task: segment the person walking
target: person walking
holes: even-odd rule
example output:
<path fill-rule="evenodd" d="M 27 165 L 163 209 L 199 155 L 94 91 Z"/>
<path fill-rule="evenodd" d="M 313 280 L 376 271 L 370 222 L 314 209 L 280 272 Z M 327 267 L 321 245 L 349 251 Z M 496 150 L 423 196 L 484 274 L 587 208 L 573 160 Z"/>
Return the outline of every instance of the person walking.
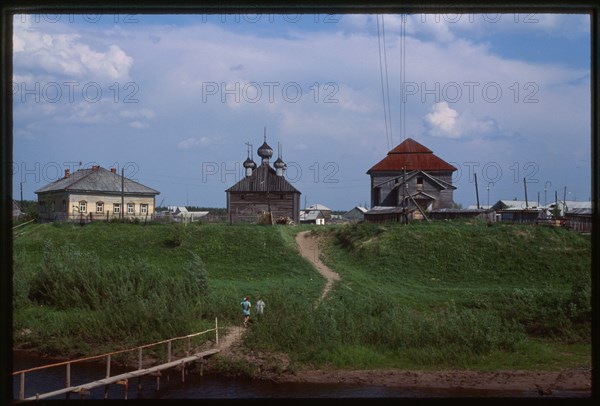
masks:
<path fill-rule="evenodd" d="M 244 327 L 248 327 L 248 323 L 250 318 L 250 312 L 251 304 L 250 299 L 249 297 L 245 297 L 240 303 L 242 307 L 243 315 L 243 321 Z"/>
<path fill-rule="evenodd" d="M 263 315 L 264 310 L 265 306 L 265 302 L 261 299 L 263 298 L 259 298 L 259 299 L 256 303 L 256 311 L 257 315 Z"/>

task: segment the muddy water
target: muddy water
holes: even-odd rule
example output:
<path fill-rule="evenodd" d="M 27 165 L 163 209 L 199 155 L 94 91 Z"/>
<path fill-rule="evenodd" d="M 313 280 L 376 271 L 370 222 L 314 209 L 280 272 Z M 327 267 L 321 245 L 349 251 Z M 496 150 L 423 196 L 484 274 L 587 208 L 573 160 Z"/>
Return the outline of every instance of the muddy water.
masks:
<path fill-rule="evenodd" d="M 540 397 L 536 392 L 498 392 L 483 390 L 431 390 L 423 391 L 377 386 L 338 384 L 279 383 L 268 381 L 235 380 L 213 375 L 200 376 L 198 371 L 191 371 L 181 383 L 181 373 L 175 371 L 164 371 L 160 383 L 160 389 L 156 390 L 156 377 L 142 377 L 140 381 L 142 390 L 138 390 L 138 378 L 130 379 L 127 395 L 127 399 L 240 399 L 263 398 L 410 398 L 465 397 Z M 62 366 L 38 372 L 33 372 L 26 375 L 25 389 L 25 397 L 60 389 L 65 386 L 66 374 L 66 367 Z M 102 363 L 82 363 L 71 366 L 71 385 L 73 386 L 104 378 L 107 368 Z M 13 363 L 15 371 L 51 363 L 56 361 L 20 353 L 15 355 Z M 111 399 L 125 399 L 125 388 L 121 385 L 110 385 L 107 396 Z M 105 391 L 104 387 L 91 390 L 86 399 L 103 399 Z M 13 379 L 13 398 L 18 398 L 20 380 L 18 376 Z M 553 396 L 580 397 L 581 393 L 554 393 Z M 125 369 L 111 366 L 111 375 L 127 372 Z M 79 399 L 80 395 L 72 394 L 70 399 Z M 65 399 L 64 394 L 54 399 Z"/>

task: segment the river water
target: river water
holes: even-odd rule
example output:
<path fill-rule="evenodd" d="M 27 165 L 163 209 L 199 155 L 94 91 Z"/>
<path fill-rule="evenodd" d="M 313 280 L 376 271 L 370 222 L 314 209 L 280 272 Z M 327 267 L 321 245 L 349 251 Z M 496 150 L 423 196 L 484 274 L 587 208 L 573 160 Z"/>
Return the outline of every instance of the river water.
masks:
<path fill-rule="evenodd" d="M 156 378 L 148 376 L 141 378 L 141 390 L 138 390 L 138 378 L 130 379 L 127 395 L 127 399 L 229 399 L 282 398 L 314 399 L 323 398 L 415 398 L 488 397 L 539 397 L 535 391 L 503 392 L 484 390 L 410 390 L 380 386 L 340 384 L 279 383 L 267 381 L 231 379 L 213 375 L 200 376 L 198 371 L 187 374 L 182 384 L 181 373 L 172 370 L 163 372 L 160 382 L 160 390 L 156 388 Z M 43 393 L 64 388 L 66 377 L 66 365 L 42 371 L 27 373 L 25 384 L 25 397 L 34 396 L 38 393 Z M 78 363 L 71 366 L 71 385 L 74 386 L 103 378 L 106 373 L 106 366 L 100 363 Z M 12 368 L 16 371 L 52 363 L 56 361 L 20 353 L 15 355 Z M 121 385 L 110 385 L 108 393 L 109 399 L 125 399 L 125 388 Z M 91 390 L 85 399 L 103 399 L 105 388 L 101 387 Z M 20 380 L 19 375 L 13 378 L 13 397 L 18 399 Z M 590 396 L 577 393 L 553 393 L 560 397 L 573 397 Z M 111 376 L 131 370 L 111 366 Z M 72 394 L 70 399 L 79 399 L 80 395 Z M 65 399 L 65 395 L 60 395 L 54 399 Z"/>

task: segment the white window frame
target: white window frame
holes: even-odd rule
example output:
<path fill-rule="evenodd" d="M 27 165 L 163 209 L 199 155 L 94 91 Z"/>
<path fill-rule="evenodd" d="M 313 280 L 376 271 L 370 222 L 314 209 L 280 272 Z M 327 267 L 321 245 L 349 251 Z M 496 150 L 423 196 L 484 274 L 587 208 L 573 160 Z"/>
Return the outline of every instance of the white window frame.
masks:
<path fill-rule="evenodd" d="M 96 202 L 96 213 L 104 213 L 104 203 L 102 202 Z"/>
<path fill-rule="evenodd" d="M 85 201 L 79 201 L 79 212 L 82 213 L 86 213 L 87 211 L 87 202 Z"/>
<path fill-rule="evenodd" d="M 140 213 L 143 215 L 148 213 L 148 204 L 140 204 Z"/>
<path fill-rule="evenodd" d="M 121 204 L 119 203 L 114 203 L 113 206 L 113 212 L 116 214 L 120 214 L 121 212 Z"/>
<path fill-rule="evenodd" d="M 135 203 L 127 203 L 127 214 L 135 214 Z"/>

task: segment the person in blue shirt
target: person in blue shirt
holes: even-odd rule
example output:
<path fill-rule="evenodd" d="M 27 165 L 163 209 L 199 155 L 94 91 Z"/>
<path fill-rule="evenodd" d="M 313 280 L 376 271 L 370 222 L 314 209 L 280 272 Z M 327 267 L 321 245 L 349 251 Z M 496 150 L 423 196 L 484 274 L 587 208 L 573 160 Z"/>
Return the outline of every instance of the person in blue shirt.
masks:
<path fill-rule="evenodd" d="M 243 315 L 243 322 L 245 328 L 246 326 L 247 328 L 250 317 L 250 312 L 251 304 L 250 299 L 249 297 L 245 297 L 240 303 L 242 307 Z"/>

